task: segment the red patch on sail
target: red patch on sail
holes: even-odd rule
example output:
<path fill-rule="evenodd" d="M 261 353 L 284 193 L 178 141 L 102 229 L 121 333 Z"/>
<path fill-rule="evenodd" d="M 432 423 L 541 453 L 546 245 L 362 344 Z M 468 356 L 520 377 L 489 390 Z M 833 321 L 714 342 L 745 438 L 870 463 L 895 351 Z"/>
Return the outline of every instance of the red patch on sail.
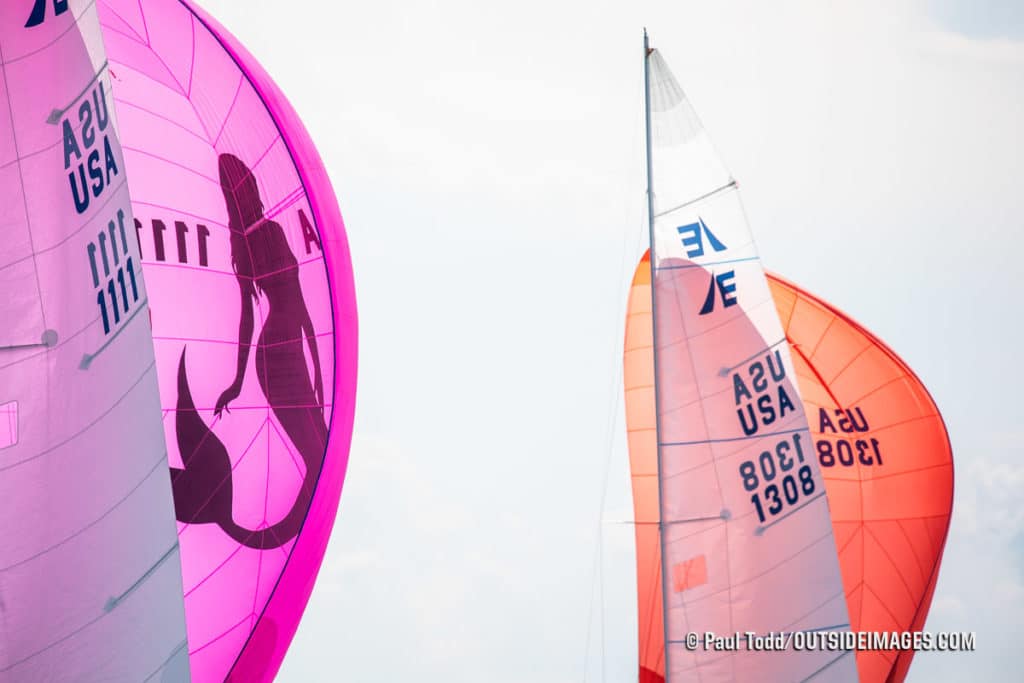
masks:
<path fill-rule="evenodd" d="M 702 554 L 677 564 L 673 566 L 673 588 L 674 592 L 678 593 L 707 583 L 706 557 Z"/>
<path fill-rule="evenodd" d="M 0 405 L 0 449 L 9 447 L 18 443 L 18 403 L 13 401 Z"/>

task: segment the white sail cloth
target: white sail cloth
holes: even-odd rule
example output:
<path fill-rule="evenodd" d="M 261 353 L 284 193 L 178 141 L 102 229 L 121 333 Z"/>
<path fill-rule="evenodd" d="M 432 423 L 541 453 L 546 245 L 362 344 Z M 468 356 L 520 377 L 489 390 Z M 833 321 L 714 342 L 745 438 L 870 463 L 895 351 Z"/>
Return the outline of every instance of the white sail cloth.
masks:
<path fill-rule="evenodd" d="M 185 681 L 189 679 L 180 566 L 146 298 L 106 64 L 94 3 L 40 0 L 0 4 L 0 407 L 0 630 L 0 681 Z"/>
<path fill-rule="evenodd" d="M 654 292 L 661 518 L 668 681 L 856 681 L 858 672 L 852 652 L 797 652 L 786 634 L 808 630 L 849 630 L 849 622 L 823 481 L 817 466 L 785 339 L 734 183 L 683 92 L 657 50 L 648 53 L 654 208 L 652 256 Z M 744 632 L 785 634 L 777 642 L 785 651 L 749 651 Z M 705 641 L 708 632 L 741 639 L 717 642 Z"/>

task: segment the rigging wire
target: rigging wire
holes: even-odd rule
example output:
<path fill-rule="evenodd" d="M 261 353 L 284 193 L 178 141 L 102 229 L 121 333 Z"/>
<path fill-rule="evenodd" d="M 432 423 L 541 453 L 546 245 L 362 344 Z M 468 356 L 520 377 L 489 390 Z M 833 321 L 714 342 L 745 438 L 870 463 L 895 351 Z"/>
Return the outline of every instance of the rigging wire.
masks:
<path fill-rule="evenodd" d="M 612 397 L 606 421 L 608 428 L 605 440 L 606 444 L 602 475 L 601 492 L 590 591 L 586 648 L 583 681 L 586 683 L 590 652 L 590 644 L 594 615 L 594 593 L 596 588 L 598 595 L 598 617 L 600 621 L 601 667 L 601 681 L 606 681 L 606 650 L 604 577 L 604 517 L 612 457 L 615 451 L 615 443 L 621 408 L 623 371 L 622 366 L 621 349 L 617 339 L 613 354 L 616 369 L 612 374 Z M 640 249 L 646 225 L 646 219 L 643 215 L 638 225 L 636 240 L 632 252 L 626 249 L 629 233 L 624 233 L 622 267 L 617 281 L 622 289 L 628 292 L 628 287 L 624 286 L 625 268 L 628 259 Z M 624 319 L 624 314 L 619 316 Z"/>
<path fill-rule="evenodd" d="M 605 422 L 608 426 L 605 442 L 605 455 L 603 463 L 594 556 L 591 571 L 586 638 L 582 681 L 586 683 L 588 679 L 594 616 L 594 595 L 596 587 L 598 597 L 598 617 L 600 621 L 600 655 L 602 683 L 606 680 L 606 646 L 604 577 L 604 517 L 612 455 L 615 451 L 615 443 L 622 397 L 622 369 L 621 336 L 614 337 L 611 355 L 614 370 L 608 374 L 613 378 L 611 385 L 612 397 Z M 620 304 L 614 309 L 619 322 L 625 320 L 626 301 L 621 298 L 624 291 L 628 301 L 630 267 L 639 255 L 646 228 L 646 207 L 641 200 L 637 205 L 641 210 L 635 231 L 633 249 L 628 249 L 630 234 L 628 230 L 623 231 L 620 252 L 619 274 L 615 281 L 615 298 Z M 643 127 L 634 125 L 631 148 L 634 166 L 639 155 L 639 130 Z M 637 94 L 632 101 L 642 103 L 642 98 Z M 643 116 L 642 105 L 639 109 L 638 118 Z M 637 193 L 638 198 L 644 196 L 642 191 Z M 623 213 L 630 212 L 627 206 Z M 626 195 L 632 198 L 632 192 Z"/>

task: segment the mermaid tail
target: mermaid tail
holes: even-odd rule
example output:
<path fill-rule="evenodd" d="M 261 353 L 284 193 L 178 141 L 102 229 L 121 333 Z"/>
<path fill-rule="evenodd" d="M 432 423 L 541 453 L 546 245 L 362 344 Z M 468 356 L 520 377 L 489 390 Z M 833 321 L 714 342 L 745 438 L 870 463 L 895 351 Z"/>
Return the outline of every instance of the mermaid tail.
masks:
<path fill-rule="evenodd" d="M 218 523 L 222 520 L 232 518 L 232 499 L 231 463 L 225 446 L 204 422 L 197 411 L 189 388 L 185 364 L 185 350 L 183 349 L 179 363 L 178 376 L 178 395 L 176 417 L 176 435 L 184 469 L 171 468 L 172 487 L 177 519 L 186 523 Z"/>
<path fill-rule="evenodd" d="M 250 548 L 268 549 L 282 546 L 297 535 L 301 527 L 311 496 L 310 472 L 308 470 L 300 493 L 286 516 L 274 525 L 256 530 L 244 528 L 234 522 L 232 510 L 233 501 L 232 468 L 226 447 L 205 423 L 196 409 L 188 384 L 184 349 L 179 362 L 178 377 L 178 397 L 176 411 L 176 435 L 184 469 L 171 468 L 172 487 L 177 521 L 192 524 L 216 523 L 235 541 Z"/>

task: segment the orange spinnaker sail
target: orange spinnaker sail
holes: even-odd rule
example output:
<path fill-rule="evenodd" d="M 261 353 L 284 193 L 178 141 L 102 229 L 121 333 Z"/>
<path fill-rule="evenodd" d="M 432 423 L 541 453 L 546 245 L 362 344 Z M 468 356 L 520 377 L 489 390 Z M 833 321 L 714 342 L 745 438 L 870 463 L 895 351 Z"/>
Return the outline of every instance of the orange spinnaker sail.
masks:
<path fill-rule="evenodd" d="M 898 631 L 922 629 L 932 597 L 950 520 L 953 491 L 952 453 L 945 427 L 936 405 L 919 379 L 884 343 L 837 309 L 777 276 L 769 275 L 769 284 L 791 348 L 802 398 L 826 485 L 852 631 Z M 624 368 L 627 428 L 634 502 L 636 540 L 640 683 L 664 682 L 664 641 L 658 523 L 658 480 L 655 423 L 649 254 L 645 254 L 635 273 L 629 297 L 625 339 Z M 914 652 L 877 651 L 857 653 L 857 665 L 862 683 L 897 683 L 905 678 Z"/>

